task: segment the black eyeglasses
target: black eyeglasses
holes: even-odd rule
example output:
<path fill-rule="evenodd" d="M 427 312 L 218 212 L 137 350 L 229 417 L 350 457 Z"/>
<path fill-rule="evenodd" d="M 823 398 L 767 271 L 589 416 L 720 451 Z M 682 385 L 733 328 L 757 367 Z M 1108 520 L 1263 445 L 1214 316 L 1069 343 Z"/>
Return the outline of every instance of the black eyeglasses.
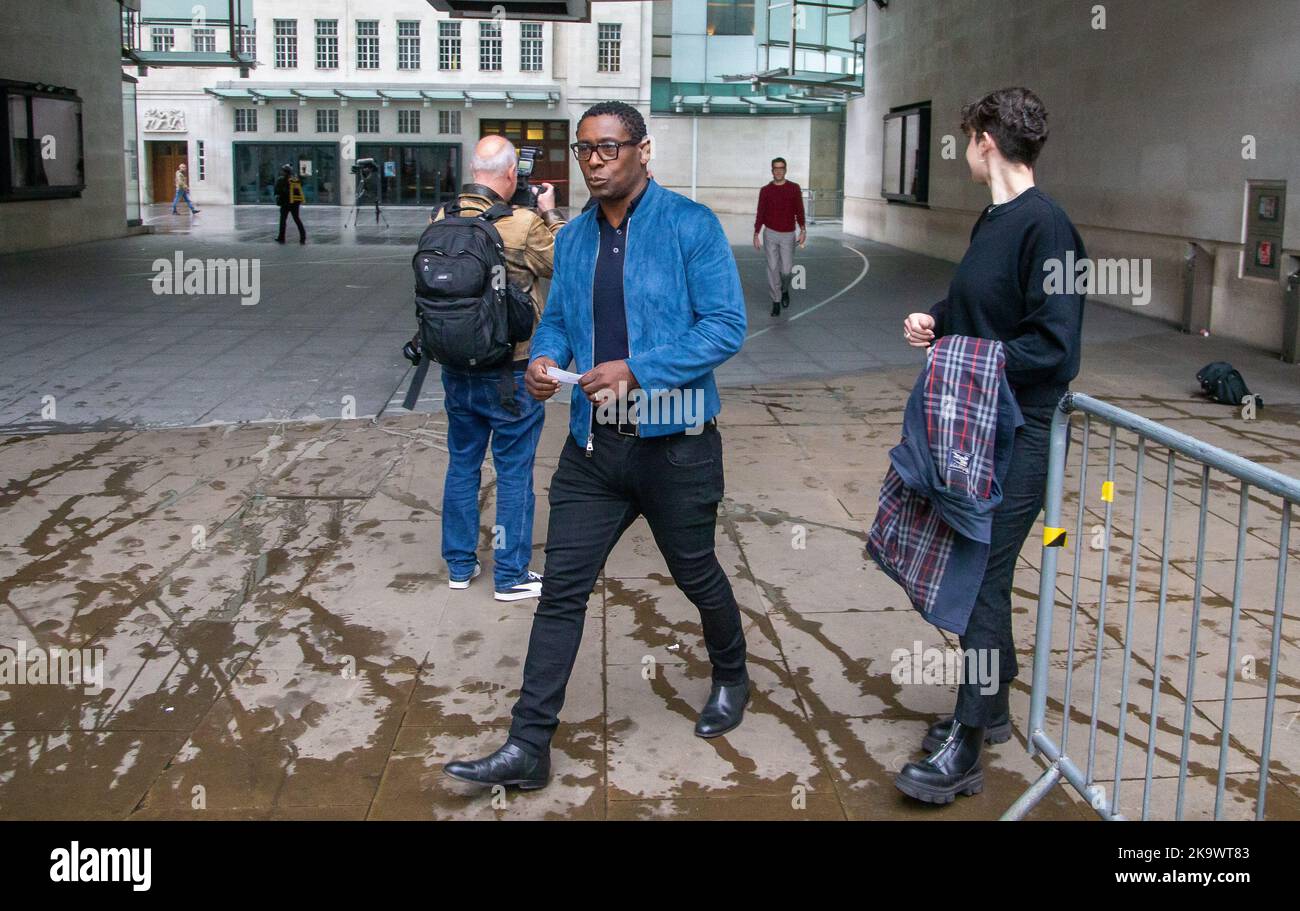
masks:
<path fill-rule="evenodd" d="M 600 158 L 606 161 L 617 159 L 622 146 L 637 146 L 645 139 L 636 139 L 619 142 L 613 141 L 605 141 L 595 144 L 580 142 L 571 143 L 570 147 L 579 161 L 588 161 L 591 157 L 593 150 L 599 150 Z"/>

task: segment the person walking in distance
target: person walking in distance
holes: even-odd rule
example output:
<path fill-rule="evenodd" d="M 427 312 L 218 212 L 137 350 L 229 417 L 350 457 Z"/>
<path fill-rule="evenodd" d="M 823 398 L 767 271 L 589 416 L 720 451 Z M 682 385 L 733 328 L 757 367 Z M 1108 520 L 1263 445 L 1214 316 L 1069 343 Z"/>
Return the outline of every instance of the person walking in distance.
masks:
<path fill-rule="evenodd" d="M 544 420 L 544 404 L 527 394 L 523 380 L 531 342 L 518 342 L 512 355 L 514 413 L 501 402 L 499 367 L 474 373 L 443 367 L 444 406 L 448 417 L 447 446 L 450 457 L 444 483 L 442 526 L 442 555 L 447 564 L 451 589 L 466 589 L 481 570 L 476 555 L 479 532 L 479 500 L 482 463 L 490 440 L 496 477 L 496 524 L 502 531 L 502 546 L 494 550 L 494 599 L 505 602 L 537 597 L 541 591 L 541 575 L 530 571 L 535 502 L 533 479 L 535 455 Z M 555 234 L 566 224 L 556 205 L 553 185 L 546 183 L 537 197 L 537 212 L 525 206 L 511 206 L 512 214 L 493 221 L 503 243 L 508 282 L 531 297 L 536 320 L 544 310 L 545 300 L 538 285 L 552 274 Z M 478 142 L 471 161 L 472 182 L 463 186 L 453 214 L 470 217 L 507 204 L 517 186 L 517 152 L 508 139 L 491 134 Z M 448 213 L 444 207 L 430 221 L 439 221 Z"/>
<path fill-rule="evenodd" d="M 544 787 L 550 778 L 550 747 L 580 643 L 589 597 L 612 548 L 638 515 L 645 516 L 674 581 L 699 611 L 704 641 L 712 667 L 711 691 L 693 730 L 704 739 L 723 735 L 740 725 L 750 691 L 740 610 L 715 551 L 717 508 L 723 494 L 722 440 L 714 418 L 721 407 L 713 370 L 741 349 L 746 332 L 745 304 L 736 264 L 720 223 L 709 209 L 662 187 L 646 175 L 651 150 L 642 114 L 629 104 L 604 101 L 579 118 L 573 150 L 596 205 L 579 216 L 557 236 L 554 277 L 525 378 L 531 395 L 548 400 L 561 385 L 550 371 L 573 363 L 580 374 L 570 397 L 570 426 L 551 485 L 545 572 L 507 743 L 486 758 L 448 762 L 444 772 L 454 779 L 484 786 Z"/>
<path fill-rule="evenodd" d="M 279 212 L 279 232 L 275 242 L 285 243 L 286 218 L 291 214 L 300 235 L 300 244 L 306 244 L 306 232 L 298 211 L 305 198 L 300 180 L 293 172 L 292 167 L 288 164 L 282 165 L 281 174 L 275 184 L 275 194 Z"/>
<path fill-rule="evenodd" d="M 177 205 L 182 199 L 191 210 L 192 214 L 198 214 L 199 210 L 195 208 L 190 198 L 187 171 L 187 165 L 182 162 L 178 166 L 174 176 L 175 192 L 173 200 L 171 214 L 178 214 Z"/>
<path fill-rule="evenodd" d="M 771 161 L 772 180 L 760 190 L 753 240 L 754 248 L 763 250 L 766 257 L 769 288 L 772 301 L 772 316 L 780 316 L 782 308 L 789 308 L 796 224 L 798 228 L 798 243 L 801 248 L 806 244 L 805 214 L 800 185 L 786 179 L 787 164 L 784 158 L 778 157 Z"/>

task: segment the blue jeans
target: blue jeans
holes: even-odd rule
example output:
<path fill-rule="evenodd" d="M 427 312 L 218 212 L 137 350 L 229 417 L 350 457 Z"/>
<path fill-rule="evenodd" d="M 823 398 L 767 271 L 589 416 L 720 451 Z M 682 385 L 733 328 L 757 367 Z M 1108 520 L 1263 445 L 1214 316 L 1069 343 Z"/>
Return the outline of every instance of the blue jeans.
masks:
<path fill-rule="evenodd" d="M 473 375 L 442 368 L 442 378 L 448 422 L 449 462 L 444 485 L 442 528 L 442 555 L 453 579 L 467 579 L 474 570 L 479 530 L 479 495 L 481 468 L 490 438 L 496 475 L 496 527 L 493 531 L 495 588 L 502 591 L 526 579 L 531 554 L 535 499 L 533 485 L 534 457 L 544 421 L 544 405 L 526 393 L 522 371 L 514 371 L 515 395 L 520 414 L 512 415 L 501 406 L 498 374 Z"/>
<path fill-rule="evenodd" d="M 184 189 L 178 188 L 175 193 L 172 205 L 172 212 L 175 213 L 177 208 L 177 204 L 183 199 L 193 212 L 195 208 L 190 198 L 188 190 Z"/>

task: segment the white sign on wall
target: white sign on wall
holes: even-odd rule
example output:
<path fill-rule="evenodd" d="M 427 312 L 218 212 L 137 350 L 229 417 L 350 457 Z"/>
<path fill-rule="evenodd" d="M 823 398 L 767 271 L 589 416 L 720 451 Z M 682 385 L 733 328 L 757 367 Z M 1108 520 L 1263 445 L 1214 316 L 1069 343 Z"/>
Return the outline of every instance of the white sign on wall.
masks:
<path fill-rule="evenodd" d="M 185 113 L 183 109 L 169 109 L 151 108 L 144 111 L 143 130 L 147 132 L 186 132 Z"/>

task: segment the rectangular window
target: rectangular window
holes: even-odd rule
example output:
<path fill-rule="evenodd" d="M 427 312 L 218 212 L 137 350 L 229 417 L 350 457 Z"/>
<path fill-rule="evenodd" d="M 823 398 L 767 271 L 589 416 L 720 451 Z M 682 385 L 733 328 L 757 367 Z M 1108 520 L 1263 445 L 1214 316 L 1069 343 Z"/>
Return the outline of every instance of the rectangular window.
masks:
<path fill-rule="evenodd" d="M 884 139 L 881 195 L 888 200 L 907 203 L 924 204 L 928 201 L 930 106 L 929 102 L 893 110 L 884 117 Z"/>
<path fill-rule="evenodd" d="M 621 24 L 599 23 L 598 28 L 598 72 L 619 72 L 621 68 Z"/>
<path fill-rule="evenodd" d="M 298 108 L 275 108 L 275 132 L 280 133 L 288 132 L 295 133 L 298 131 Z"/>
<path fill-rule="evenodd" d="M 708 0 L 706 30 L 708 35 L 754 35 L 754 0 Z M 786 23 L 788 28 L 789 19 L 787 15 Z"/>
<path fill-rule="evenodd" d="M 461 69 L 461 35 L 460 22 L 440 21 L 438 42 L 439 52 L 439 69 L 445 71 L 457 71 Z"/>
<path fill-rule="evenodd" d="M 4 129 L 0 141 L 0 161 L 7 159 L 7 166 L 0 170 L 0 198 L 77 197 L 84 187 L 81 98 L 71 93 L 47 92 L 29 84 L 10 84 L 0 87 L 0 124 Z"/>
<path fill-rule="evenodd" d="M 296 68 L 298 64 L 297 33 L 297 20 L 281 19 L 274 19 L 274 67 L 279 68 Z"/>
<path fill-rule="evenodd" d="M 405 70 L 416 70 L 420 68 L 420 21 L 398 21 L 398 68 Z"/>
<path fill-rule="evenodd" d="M 450 135 L 459 135 L 461 132 L 461 111 L 457 110 L 439 110 L 439 126 L 438 130 L 439 134 Z"/>
<path fill-rule="evenodd" d="M 257 132 L 257 112 L 256 108 L 235 108 L 235 132 Z"/>
<path fill-rule="evenodd" d="M 201 181 L 206 180 L 206 161 L 205 142 L 202 140 L 196 140 L 197 152 L 197 179 Z"/>
<path fill-rule="evenodd" d="M 520 70 L 525 71 L 541 71 L 543 67 L 543 27 L 541 23 L 530 23 L 526 22 L 521 24 L 521 55 Z"/>
<path fill-rule="evenodd" d="M 357 109 L 357 133 L 379 133 L 379 109 Z"/>
<path fill-rule="evenodd" d="M 251 24 L 241 28 L 237 36 L 239 51 L 239 55 L 250 58 L 256 58 L 256 36 L 255 25 Z"/>
<path fill-rule="evenodd" d="M 211 53 L 216 52 L 216 45 L 215 28 L 206 27 L 192 29 L 192 48 L 194 52 Z"/>
<path fill-rule="evenodd" d="M 356 35 L 357 69 L 379 69 L 379 24 L 377 20 L 357 20 L 356 25 Z"/>
<path fill-rule="evenodd" d="M 339 132 L 339 113 L 338 109 L 318 109 L 316 112 L 316 129 L 318 133 L 335 133 Z"/>
<path fill-rule="evenodd" d="M 421 112 L 418 110 L 398 110 L 398 133 L 420 133 L 420 116 Z"/>
<path fill-rule="evenodd" d="M 338 27 L 338 20 L 333 19 L 325 20 L 319 19 L 315 21 L 316 30 L 315 63 L 317 69 L 337 69 L 339 64 Z"/>
<path fill-rule="evenodd" d="M 479 70 L 484 71 L 500 71 L 502 67 L 502 29 L 499 21 L 479 21 Z"/>
<path fill-rule="evenodd" d="M 151 36 L 151 48 L 153 52 L 169 52 L 173 51 L 175 42 L 174 29 L 170 27 L 152 27 L 150 32 Z"/>

